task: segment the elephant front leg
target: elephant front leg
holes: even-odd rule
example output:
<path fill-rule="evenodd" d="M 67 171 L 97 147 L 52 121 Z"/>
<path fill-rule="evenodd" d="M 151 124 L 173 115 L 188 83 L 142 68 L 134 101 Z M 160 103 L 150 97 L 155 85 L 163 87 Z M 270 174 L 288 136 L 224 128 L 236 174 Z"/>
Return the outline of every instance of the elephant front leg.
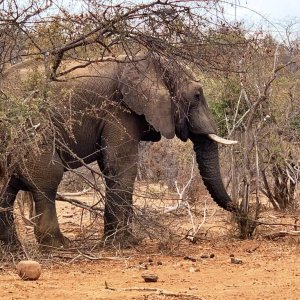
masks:
<path fill-rule="evenodd" d="M 124 247 L 128 245 L 129 246 L 136 243 L 136 241 L 133 236 L 132 231 L 133 208 L 132 197 L 134 179 L 130 183 L 126 179 L 126 184 L 123 182 L 114 182 L 110 179 L 106 180 L 107 184 L 106 191 L 106 198 L 104 216 L 104 232 L 106 240 L 111 242 L 114 244 L 118 244 Z"/>
<path fill-rule="evenodd" d="M 133 203 L 132 199 L 134 184 L 137 173 L 138 151 L 138 145 L 141 138 L 143 127 L 139 116 L 132 114 L 120 109 L 120 111 L 115 111 L 113 119 L 104 126 L 101 138 L 101 157 L 98 162 L 100 168 L 105 177 L 106 185 L 106 193 L 104 219 L 104 241 L 120 247 L 127 247 L 137 243 L 137 240 L 132 233 L 133 207 Z"/>
<path fill-rule="evenodd" d="M 103 162 L 98 161 L 100 167 L 105 177 L 106 185 L 106 193 L 104 217 L 104 241 L 123 247 L 131 246 L 137 243 L 137 239 L 133 236 L 132 231 L 133 207 L 133 203 L 132 199 L 135 179 L 137 174 L 138 146 L 138 142 L 135 140 L 131 140 L 122 144 L 124 146 L 107 147 Z"/>
<path fill-rule="evenodd" d="M 19 189 L 16 188 L 9 184 L 3 196 L 0 200 L 0 206 L 4 211 L 0 212 L 0 242 L 1 242 L 6 245 L 11 246 L 19 246 L 20 244 L 17 235 L 14 220 L 13 209 L 13 205 L 17 195 Z"/>
<path fill-rule="evenodd" d="M 33 194 L 35 202 L 36 216 L 35 225 L 35 234 L 38 242 L 42 247 L 47 248 L 60 248 L 68 245 L 69 240 L 61 233 L 58 222 L 55 204 L 56 191 L 50 193 L 48 192 L 44 193 L 40 192 L 36 192 Z"/>

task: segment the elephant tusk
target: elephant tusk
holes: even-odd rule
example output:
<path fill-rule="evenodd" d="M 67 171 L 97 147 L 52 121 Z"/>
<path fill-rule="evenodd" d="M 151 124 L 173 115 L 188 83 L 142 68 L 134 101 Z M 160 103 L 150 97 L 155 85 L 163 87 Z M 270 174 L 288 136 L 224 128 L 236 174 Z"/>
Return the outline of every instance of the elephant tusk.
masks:
<path fill-rule="evenodd" d="M 228 140 L 218 136 L 219 135 L 213 134 L 208 134 L 208 137 L 212 140 L 218 143 L 228 145 L 237 144 L 238 142 L 239 141 L 232 140 Z"/>

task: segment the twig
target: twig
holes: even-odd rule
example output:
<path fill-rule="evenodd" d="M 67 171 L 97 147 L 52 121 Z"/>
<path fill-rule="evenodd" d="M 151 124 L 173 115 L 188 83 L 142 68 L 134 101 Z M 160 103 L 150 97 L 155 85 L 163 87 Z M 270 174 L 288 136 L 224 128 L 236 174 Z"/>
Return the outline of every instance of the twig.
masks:
<path fill-rule="evenodd" d="M 91 189 L 91 187 L 87 188 L 86 188 L 81 191 L 77 192 L 67 192 L 59 193 L 59 195 L 64 197 L 73 196 L 77 196 L 86 195 Z"/>
<path fill-rule="evenodd" d="M 113 291 L 123 292 L 126 291 L 139 291 L 154 292 L 158 294 L 158 295 L 162 295 L 176 297 L 185 297 L 189 299 L 193 299 L 206 300 L 202 297 L 200 297 L 192 294 L 182 293 L 176 293 L 164 290 L 160 288 L 143 287 L 139 287 L 119 288 L 115 288 L 109 287 L 107 282 L 105 280 L 105 289 Z"/>
<path fill-rule="evenodd" d="M 289 226 L 294 227 L 295 225 L 296 224 L 280 223 L 268 223 L 253 219 L 244 217 L 240 217 L 240 219 L 244 219 L 258 224 L 259 225 L 274 226 Z"/>
<path fill-rule="evenodd" d="M 194 171 L 195 159 L 193 155 L 193 157 L 191 171 L 190 177 L 188 181 L 181 190 L 181 192 L 176 179 L 175 184 L 176 190 L 179 196 L 179 199 L 176 205 L 171 207 L 165 208 L 163 212 L 165 215 L 165 213 L 169 213 L 175 211 L 183 206 L 187 206 L 188 204 L 186 199 L 184 199 L 185 194 L 191 183 L 191 182 L 195 176 L 193 175 Z"/>
<path fill-rule="evenodd" d="M 124 258 L 116 257 L 97 257 L 92 254 L 88 254 L 81 252 L 83 251 L 78 250 L 79 254 L 84 257 L 91 260 L 95 260 L 112 261 L 117 261 L 124 260 Z"/>
<path fill-rule="evenodd" d="M 198 225 L 196 230 L 194 230 L 193 235 L 195 237 L 203 225 L 206 221 L 207 209 L 207 205 L 206 200 L 205 200 L 203 212 L 203 219 L 201 223 L 199 224 Z"/>
<path fill-rule="evenodd" d="M 278 232 L 266 235 L 265 236 L 266 239 L 275 240 L 273 239 L 281 238 L 287 236 L 300 236 L 300 231 L 280 231 Z"/>
<path fill-rule="evenodd" d="M 0 212 L 6 212 L 11 211 L 14 209 L 12 207 L 4 208 L 0 207 Z"/>
<path fill-rule="evenodd" d="M 103 215 L 103 210 L 102 208 L 98 208 L 90 206 L 83 202 L 76 199 L 72 199 L 68 198 L 65 197 L 60 194 L 57 194 L 56 199 L 56 200 L 60 201 L 67 202 L 73 205 L 87 210 L 91 212 L 96 214 L 97 215 Z"/>

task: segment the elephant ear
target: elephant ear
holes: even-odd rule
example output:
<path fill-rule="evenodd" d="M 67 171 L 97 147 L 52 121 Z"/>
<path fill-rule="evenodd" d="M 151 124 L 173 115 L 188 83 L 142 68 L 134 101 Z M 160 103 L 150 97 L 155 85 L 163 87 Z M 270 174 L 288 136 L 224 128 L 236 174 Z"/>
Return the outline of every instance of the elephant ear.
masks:
<path fill-rule="evenodd" d="M 120 84 L 119 89 L 122 95 L 123 100 L 130 109 L 139 115 L 144 115 L 148 123 L 152 125 L 154 129 L 162 134 L 165 138 L 173 138 L 175 134 L 174 115 L 171 98 L 168 90 L 164 85 L 158 70 L 156 70 L 155 65 L 147 60 L 139 60 L 141 61 L 125 63 L 122 68 L 121 75 L 119 79 Z"/>

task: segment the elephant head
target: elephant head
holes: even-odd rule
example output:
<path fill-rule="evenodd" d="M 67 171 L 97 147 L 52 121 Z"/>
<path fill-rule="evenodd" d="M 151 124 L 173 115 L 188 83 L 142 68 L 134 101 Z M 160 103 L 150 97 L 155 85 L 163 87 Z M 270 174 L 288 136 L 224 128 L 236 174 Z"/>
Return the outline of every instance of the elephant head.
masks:
<path fill-rule="evenodd" d="M 215 202 L 223 208 L 229 211 L 238 211 L 236 207 L 227 193 L 222 180 L 220 170 L 218 147 L 218 143 L 225 144 L 236 144 L 236 141 L 228 140 L 222 138 L 217 135 L 217 126 L 208 107 L 201 84 L 195 80 L 193 73 L 175 62 L 164 62 L 159 66 L 163 69 L 164 81 L 169 90 L 175 106 L 175 130 L 177 137 L 183 141 L 191 140 L 193 144 L 200 173 L 204 183 Z"/>

